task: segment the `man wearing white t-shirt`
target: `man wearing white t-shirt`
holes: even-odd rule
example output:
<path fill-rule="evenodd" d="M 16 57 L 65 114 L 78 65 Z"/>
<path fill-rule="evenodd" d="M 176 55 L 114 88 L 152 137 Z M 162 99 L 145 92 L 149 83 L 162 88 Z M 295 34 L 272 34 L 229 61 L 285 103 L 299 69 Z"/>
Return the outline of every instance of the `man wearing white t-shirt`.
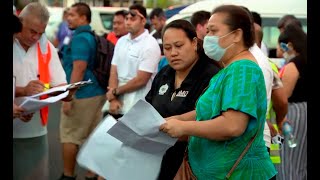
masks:
<path fill-rule="evenodd" d="M 116 118 L 120 117 L 130 109 L 139 99 L 144 98 L 150 89 L 152 81 L 156 73 L 161 54 L 160 48 L 157 42 L 144 27 L 146 22 L 146 8 L 138 4 L 135 4 L 129 7 L 129 12 L 125 20 L 126 26 L 129 33 L 119 39 L 115 47 L 110 74 L 108 92 L 106 93 L 107 101 L 103 109 Z"/>
<path fill-rule="evenodd" d="M 267 98 L 268 106 L 269 106 L 271 98 L 272 87 L 273 79 L 273 72 L 269 63 L 268 58 L 261 50 L 257 45 L 256 42 L 249 50 L 255 58 L 257 60 L 258 64 L 262 71 L 264 76 L 265 84 L 267 92 Z M 268 148 L 270 148 L 271 141 L 271 137 L 270 130 L 267 124 L 267 122 L 265 122 L 264 131 L 264 139 Z"/>
<path fill-rule="evenodd" d="M 25 87 L 30 81 L 39 79 L 39 60 L 40 55 L 37 53 L 44 54 L 50 50 L 51 56 L 49 63 L 47 66 L 50 74 L 50 80 L 49 84 L 51 87 L 66 84 L 66 76 L 54 47 L 46 38 L 44 34 L 49 17 L 49 13 L 46 7 L 39 3 L 29 3 L 21 12 L 19 15 L 22 21 L 23 27 L 21 33 L 18 34 L 14 40 L 13 45 L 13 74 L 16 78 L 16 86 Z M 23 122 L 19 119 L 13 120 L 13 167 L 14 171 L 13 176 L 13 180 L 34 178 L 39 179 L 49 179 L 48 166 L 48 152 L 47 129 L 42 120 L 39 111 L 33 115 L 31 120 L 27 123 Z M 36 91 L 31 93 L 34 94 L 38 92 Z M 41 48 L 41 53 L 39 51 Z"/>

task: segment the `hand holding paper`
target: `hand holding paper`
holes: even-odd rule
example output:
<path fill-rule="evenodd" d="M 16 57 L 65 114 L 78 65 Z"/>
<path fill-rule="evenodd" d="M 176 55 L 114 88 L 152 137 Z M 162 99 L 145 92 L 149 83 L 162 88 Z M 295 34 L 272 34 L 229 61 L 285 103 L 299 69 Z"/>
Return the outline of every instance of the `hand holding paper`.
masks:
<path fill-rule="evenodd" d="M 98 126 L 93 132 L 88 139 L 82 146 L 78 154 L 77 161 L 79 165 L 93 171 L 109 180 L 156 180 L 160 169 L 162 158 L 167 149 L 175 144 L 177 139 L 171 137 L 164 133 L 159 131 L 159 128 L 165 121 L 157 111 L 148 103 L 140 99 L 124 116 L 117 121 L 111 116 L 108 115 Z"/>
<path fill-rule="evenodd" d="M 21 107 L 25 110 L 23 114 L 25 115 L 26 114 L 32 113 L 42 108 L 58 101 L 68 96 L 69 92 L 70 91 L 67 91 L 57 96 L 49 97 L 50 98 L 40 100 L 40 99 L 32 97 L 33 96 L 25 97 L 20 97 L 15 99 L 15 103 Z"/>

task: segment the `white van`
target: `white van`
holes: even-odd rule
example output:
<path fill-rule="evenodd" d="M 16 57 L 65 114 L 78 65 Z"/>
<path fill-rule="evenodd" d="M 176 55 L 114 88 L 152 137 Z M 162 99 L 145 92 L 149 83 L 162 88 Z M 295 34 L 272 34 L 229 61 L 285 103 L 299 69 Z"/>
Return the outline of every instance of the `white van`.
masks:
<path fill-rule="evenodd" d="M 103 35 L 104 33 L 108 33 L 113 30 L 112 29 L 112 25 L 114 13 L 119 10 L 125 9 L 126 10 L 129 8 L 125 7 L 90 7 L 92 13 L 91 18 L 91 22 L 90 24 L 93 29 L 98 35 Z M 53 40 L 58 29 L 58 27 L 62 20 L 62 17 L 64 8 L 60 7 L 48 7 L 48 8 L 50 15 L 49 21 L 46 30 L 46 35 L 51 42 L 53 42 Z"/>
<path fill-rule="evenodd" d="M 277 28 L 277 23 L 278 19 L 288 14 L 294 14 L 301 22 L 306 33 L 307 31 L 307 1 L 303 0 L 204 0 L 193 4 L 183 9 L 177 14 L 168 19 L 167 23 L 177 19 L 183 19 L 190 20 L 191 15 L 195 12 L 200 10 L 204 10 L 210 12 L 216 7 L 223 4 L 232 4 L 239 5 L 247 7 L 250 11 L 254 11 L 260 14 L 262 19 L 262 24 L 264 36 L 263 39 L 269 49 L 273 49 L 276 48 L 279 32 Z"/>

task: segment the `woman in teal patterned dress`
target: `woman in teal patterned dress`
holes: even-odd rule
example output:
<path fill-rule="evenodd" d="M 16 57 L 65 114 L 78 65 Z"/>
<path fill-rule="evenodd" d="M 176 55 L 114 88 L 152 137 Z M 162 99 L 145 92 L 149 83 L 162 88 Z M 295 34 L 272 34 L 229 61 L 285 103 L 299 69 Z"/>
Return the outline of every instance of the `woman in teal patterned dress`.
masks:
<path fill-rule="evenodd" d="M 206 54 L 211 58 L 220 62 L 225 67 L 221 71 L 212 78 L 207 89 L 199 99 L 196 105 L 196 110 L 180 115 L 167 118 L 167 122 L 160 126 L 160 130 L 167 133 L 173 137 L 180 137 L 184 135 L 190 135 L 188 149 L 189 163 L 194 174 L 198 180 L 207 180 L 224 179 L 252 137 L 257 133 L 257 135 L 249 149 L 231 175 L 230 179 L 237 179 L 266 180 L 271 178 L 277 174 L 276 170 L 270 159 L 263 138 L 263 133 L 267 104 L 266 91 L 262 72 L 253 56 L 248 50 L 254 43 L 254 31 L 249 14 L 242 7 L 231 5 L 222 5 L 214 10 L 212 15 L 208 23 L 208 34 L 204 39 L 204 49 Z"/>

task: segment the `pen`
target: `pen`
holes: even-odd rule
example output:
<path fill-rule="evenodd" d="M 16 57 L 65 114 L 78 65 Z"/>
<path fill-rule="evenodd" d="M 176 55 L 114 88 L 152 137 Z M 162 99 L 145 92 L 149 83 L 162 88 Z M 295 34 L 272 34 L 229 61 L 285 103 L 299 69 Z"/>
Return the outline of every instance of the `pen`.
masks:
<path fill-rule="evenodd" d="M 49 83 L 44 83 L 44 91 L 48 90 L 49 88 L 50 90 L 50 86 Z M 37 77 L 40 81 L 40 74 L 38 74 Z"/>

